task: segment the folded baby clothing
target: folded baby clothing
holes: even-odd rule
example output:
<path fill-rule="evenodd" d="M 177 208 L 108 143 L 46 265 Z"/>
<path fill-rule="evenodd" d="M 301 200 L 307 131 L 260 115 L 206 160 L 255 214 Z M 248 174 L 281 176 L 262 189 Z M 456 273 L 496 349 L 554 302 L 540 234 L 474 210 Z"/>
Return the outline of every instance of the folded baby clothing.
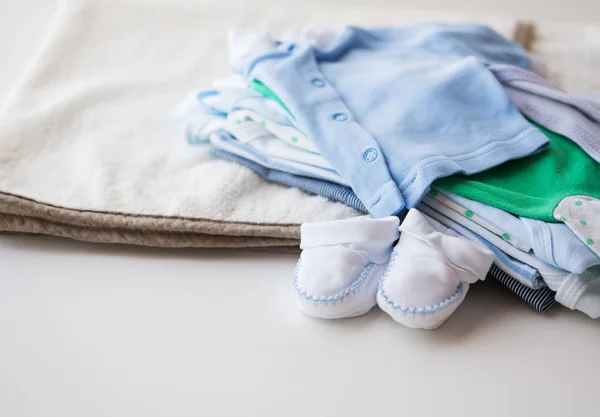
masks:
<path fill-rule="evenodd" d="M 563 279 L 555 279 L 551 278 L 545 279 L 549 288 L 556 292 L 556 301 L 565 306 L 573 310 L 578 310 L 595 319 L 600 317 L 600 264 L 589 269 L 580 274 L 571 274 L 567 277 Z"/>
<path fill-rule="evenodd" d="M 309 193 L 321 196 L 331 200 L 341 202 L 366 214 L 367 211 L 364 205 L 358 198 L 351 188 L 337 184 L 337 183 L 320 180 L 309 177 L 298 176 L 287 172 L 269 168 L 251 160 L 242 157 L 236 154 L 217 148 L 212 148 L 211 155 L 215 158 L 230 161 L 248 168 L 265 179 L 272 182 L 300 189 Z"/>
<path fill-rule="evenodd" d="M 555 303 L 554 294 L 544 283 L 536 270 L 503 254 L 496 249 L 497 263 L 503 260 L 503 270 L 493 264 L 488 275 L 497 280 L 503 285 L 538 311 L 544 313 Z M 339 201 L 366 213 L 365 208 L 350 188 L 309 178 L 295 176 L 285 172 L 267 169 L 253 162 L 219 149 L 212 149 L 212 155 L 217 158 L 230 161 L 247 167 L 259 175 L 270 181 L 301 189 L 310 193 L 320 195 L 331 200 Z M 514 278 L 519 276 L 519 280 Z"/>
<path fill-rule="evenodd" d="M 188 139 L 194 143 L 208 141 L 211 134 L 220 129 L 245 120 L 249 120 L 259 123 L 269 132 L 292 145 L 310 152 L 317 153 L 316 149 L 304 133 L 298 130 L 293 117 L 280 99 L 267 87 L 255 81 L 247 81 L 241 77 L 235 75 L 228 78 L 213 81 L 213 88 L 193 92 L 174 108 L 172 117 L 182 122 Z"/>
<path fill-rule="evenodd" d="M 263 121 L 258 122 L 247 118 L 237 120 L 221 128 L 226 131 L 236 142 L 240 146 L 248 148 L 265 157 L 289 161 L 290 164 L 299 164 L 311 166 L 324 170 L 334 172 L 333 168 L 321 155 L 298 148 L 288 141 L 283 140 L 269 131 L 267 122 Z M 219 136 L 217 132 L 210 136 Z"/>
<path fill-rule="evenodd" d="M 345 185 L 345 181 L 339 175 L 335 170 L 303 162 L 299 162 L 278 156 L 267 155 L 263 149 L 269 147 L 271 152 L 279 148 L 280 155 L 283 147 L 287 147 L 288 155 L 292 153 L 289 149 L 290 146 L 276 139 L 269 132 L 264 136 L 251 139 L 250 143 L 244 143 L 239 140 L 226 131 L 222 129 L 209 136 L 211 145 L 216 148 L 225 150 L 256 162 L 266 167 L 288 172 L 296 175 L 307 176 L 322 180 L 335 182 L 339 184 Z M 246 125 L 254 122 L 247 122 L 243 125 Z M 317 158 L 319 155 L 310 154 Z"/>
<path fill-rule="evenodd" d="M 465 209 L 458 206 L 452 208 L 456 211 L 467 213 L 472 221 L 479 223 L 485 228 L 499 235 L 512 245 L 523 251 L 529 251 L 531 247 L 530 239 L 537 243 L 536 255 L 546 262 L 570 271 L 579 273 L 597 262 L 590 264 L 590 258 L 597 259 L 592 254 L 582 248 L 580 244 L 573 239 L 574 235 L 558 227 L 531 219 L 527 222 L 528 232 L 522 221 L 508 213 L 480 203 L 478 210 Z M 212 141 L 216 147 L 225 149 L 267 167 L 300 175 L 304 177 L 311 177 L 344 185 L 343 181 L 320 155 L 296 148 L 283 141 L 280 141 L 264 128 L 264 124 L 259 124 L 243 119 L 222 127 L 230 134 L 212 133 Z M 563 220 L 582 238 L 582 242 L 597 252 L 598 245 L 593 245 L 598 239 L 598 232 L 594 232 L 593 223 L 583 218 L 595 218 L 589 208 L 598 207 L 591 202 L 583 208 L 588 210 L 586 216 L 572 220 L 573 216 L 563 216 L 558 209 L 553 215 L 556 220 Z M 564 238 L 561 246 L 556 249 L 559 259 L 554 260 L 553 250 L 548 251 L 550 243 L 548 239 L 553 230 Z M 499 226 L 478 215 L 487 211 L 495 211 Z M 584 250 L 575 252 L 575 256 L 568 255 L 567 245 L 571 248 Z M 293 127 L 285 127 L 293 131 L 292 136 L 301 134 Z M 440 183 L 454 181 L 455 176 L 437 182 Z M 596 163 L 584 157 L 591 167 L 597 167 Z M 584 267 L 573 265 L 579 263 L 583 258 Z M 576 205 L 571 207 L 571 212 L 581 206 Z M 581 154 L 580 150 L 572 145 L 566 145 L 577 150 Z M 477 201 L 463 199 L 471 202 L 478 205 Z M 454 204 L 451 198 L 446 204 Z M 560 142 L 553 150 L 560 148 Z M 562 204 L 561 210 L 565 207 L 570 205 Z M 454 195 L 454 200 L 462 197 Z M 464 177 L 456 177 L 458 181 Z M 568 149 L 564 154 L 569 155 Z M 270 121 L 269 125 L 276 125 Z M 565 165 L 571 163 L 566 160 Z M 545 168 L 541 165 L 540 170 Z"/>
<path fill-rule="evenodd" d="M 546 262 L 573 273 L 581 273 L 593 266 L 600 264 L 600 257 L 590 249 L 594 247 L 579 237 L 564 224 L 543 222 L 538 220 L 521 217 L 521 221 L 526 225 L 530 233 L 534 253 L 537 257 Z"/>
<path fill-rule="evenodd" d="M 248 110 L 239 110 L 232 112 L 230 106 L 233 101 L 226 95 L 198 95 L 215 101 L 215 96 L 220 100 L 216 105 L 220 112 L 228 112 L 229 116 L 239 112 L 235 122 L 218 128 L 225 129 L 231 135 L 213 134 L 213 143 L 232 151 L 243 157 L 247 157 L 265 166 L 302 175 L 344 184 L 343 180 L 335 172 L 324 158 L 317 154 L 298 149 L 287 143 L 293 143 L 290 137 L 296 139 L 301 136 L 304 140 L 309 140 L 293 126 L 285 126 L 275 122 L 262 120 L 260 125 L 246 116 Z M 504 238 L 511 244 L 521 250 L 526 251 L 532 249 L 519 236 L 517 231 L 523 229 L 523 225 L 519 228 L 513 228 L 513 233 L 508 233 L 488 222 L 472 210 L 463 210 L 471 215 L 471 221 L 483 223 L 483 227 L 496 233 Z M 571 226 L 587 245 L 594 246 L 595 238 L 592 225 L 585 228 L 582 233 L 581 229 L 588 224 L 583 218 L 570 222 Z M 552 228 L 532 221 L 528 224 L 535 228 L 531 231 L 534 236 L 544 236 L 542 228 L 547 232 Z M 279 126 L 289 131 L 284 134 L 280 133 L 277 137 L 266 130 L 267 123 L 272 126 Z M 567 271 L 579 273 L 592 265 L 588 264 L 582 268 L 566 266 Z M 264 85 L 261 89 L 266 96 L 278 98 Z M 563 264 L 554 264 L 552 256 L 545 256 L 545 260 L 561 268 L 565 268 Z M 564 258 L 569 263 L 580 260 L 578 255 Z M 559 220 L 568 218 L 553 212 L 554 217 Z M 553 147 L 555 151 L 560 148 L 561 142 Z M 587 161 L 593 166 L 597 165 L 588 158 Z M 248 97 L 243 93 L 239 93 L 238 97 Z M 561 137 L 557 142 L 564 141 L 565 137 Z M 462 210 L 460 207 L 454 207 L 454 210 Z M 586 254 L 586 250 L 576 253 Z M 562 154 L 570 155 L 568 150 Z M 572 235 L 563 233 L 571 239 Z M 442 181 L 451 181 L 453 177 Z M 449 200 L 446 205 L 454 203 Z M 569 238 L 568 242 L 576 243 Z M 593 203 L 587 207 L 595 207 Z M 288 116 L 280 115 L 281 119 Z M 229 139 L 230 144 L 224 144 Z M 546 153 L 545 160 L 549 159 Z"/>
<path fill-rule="evenodd" d="M 397 322 L 412 328 L 435 329 L 448 319 L 465 298 L 470 284 L 485 279 L 494 259 L 494 254 L 484 246 L 466 239 L 415 209 L 411 209 L 400 226 L 401 235 L 398 243 L 394 248 L 390 262 L 379 284 L 377 295 L 377 305 Z"/>
<path fill-rule="evenodd" d="M 291 120 L 286 110 L 282 107 L 278 98 L 263 86 L 258 93 L 249 88 L 214 90 L 204 90 L 190 95 L 174 109 L 173 116 L 183 122 L 185 135 L 190 143 L 201 143 L 209 140 L 214 148 L 222 149 L 258 163 L 266 167 L 296 174 L 347 185 L 344 179 L 335 172 L 327 160 L 318 154 L 306 136 L 291 124 Z"/>
<path fill-rule="evenodd" d="M 565 223 L 573 232 L 583 242 L 600 257 L 600 200 L 586 195 L 577 195 L 563 199 L 559 204 L 554 211 L 555 218 Z M 595 180 L 600 182 L 600 178 Z"/>
<path fill-rule="evenodd" d="M 489 249 L 495 253 L 496 257 L 495 263 L 503 269 L 501 274 L 491 275 L 539 311 L 544 311 L 553 304 L 547 300 L 552 299 L 554 292 L 548 290 L 537 271 L 529 266 L 512 258 L 479 237 L 478 241 L 488 245 Z M 213 149 L 212 153 L 217 158 L 229 160 L 248 167 L 268 180 L 299 188 L 312 193 L 324 196 L 324 197 L 345 203 L 362 211 L 367 211 L 351 189 L 335 184 L 304 177 L 295 176 L 285 172 L 267 169 L 257 164 L 230 153 L 217 149 Z M 488 216 L 488 220 L 494 220 L 494 216 Z M 557 223 L 549 226 L 562 226 Z M 471 200 L 462 199 L 462 202 Z M 573 258 L 577 258 L 578 252 Z M 501 213 L 510 214 L 497 210 Z M 463 229 L 463 233 L 468 232 Z M 518 231 L 512 233 L 516 235 Z M 523 241 L 528 240 L 524 237 Z M 570 241 L 561 239 L 566 242 Z"/>
<path fill-rule="evenodd" d="M 484 244 L 495 256 L 494 264 L 506 273 L 525 286 L 534 289 L 544 288 L 546 285 L 539 271 L 534 267 L 507 254 L 490 242 L 457 222 L 422 202 L 417 208 L 426 215 L 458 233 L 462 236 L 474 242 Z M 568 276 L 568 272 L 565 271 L 559 276 L 564 277 Z"/>
<path fill-rule="evenodd" d="M 279 106 L 275 103 L 270 104 L 272 100 L 265 99 L 260 93 L 243 88 L 226 88 L 221 90 L 215 89 L 209 89 L 191 93 L 180 103 L 175 107 L 171 113 L 172 118 L 182 123 L 185 136 L 189 143 L 196 143 L 207 142 L 211 134 L 227 124 L 227 115 L 236 102 L 244 99 L 248 102 L 263 101 L 260 107 L 266 109 L 270 108 L 277 112 L 281 111 Z"/>
<path fill-rule="evenodd" d="M 596 132 L 600 106 L 567 94 L 529 72 L 531 62 L 521 48 L 483 27 L 470 25 L 423 24 L 404 28 L 366 29 L 352 27 L 279 41 L 264 33 L 237 30 L 230 34 L 230 63 L 237 76 L 215 83 L 212 89 L 194 93 L 174 112 L 185 124 L 186 136 L 191 143 L 211 141 L 213 156 L 243 165 L 265 178 L 347 204 L 374 216 L 337 222 L 306 224 L 302 227 L 302 252 L 293 280 L 299 305 L 306 314 L 323 318 L 352 317 L 369 311 L 376 303 L 399 323 L 418 328 L 437 328 L 463 301 L 470 285 L 489 274 L 537 310 L 543 312 L 557 301 L 594 317 L 600 315 L 596 265 L 600 264 L 594 245 L 600 237 L 594 216 L 600 191 L 597 181 L 596 138 L 585 138 Z M 556 122 L 564 109 L 568 121 Z"/>
<path fill-rule="evenodd" d="M 258 92 L 265 97 L 275 101 L 280 105 L 282 109 L 286 111 L 291 117 L 292 115 L 290 111 L 282 100 L 276 95 L 266 86 L 257 80 L 253 80 L 248 84 L 247 88 Z"/>
<path fill-rule="evenodd" d="M 281 101 L 272 93 L 267 93 L 267 88 L 263 87 L 260 92 L 243 86 L 234 88 L 211 89 L 196 91 L 189 95 L 180 103 L 176 106 L 172 113 L 172 117 L 182 123 L 186 138 L 192 143 L 207 142 L 212 133 L 245 120 L 250 120 L 259 123 L 268 131 L 277 137 L 296 147 L 315 153 L 317 152 L 314 146 L 303 133 L 299 131 L 295 125 L 294 120 L 281 105 Z"/>
<path fill-rule="evenodd" d="M 600 310 L 595 310 L 596 305 L 600 306 L 600 295 L 594 282 L 600 278 L 600 267 L 597 263 L 580 273 L 571 273 L 546 263 L 532 254 L 519 251 L 497 236 L 471 221 L 467 216 L 462 216 L 427 195 L 422 202 L 432 210 L 443 215 L 473 232 L 506 254 L 520 261 L 537 269 L 545 282 L 552 290 L 557 292 L 556 300 L 570 308 L 580 310 L 594 318 L 600 316 Z M 560 294 L 569 294 L 569 298 L 561 297 Z M 579 302 L 582 296 L 586 301 Z"/>
<path fill-rule="evenodd" d="M 506 240 L 487 230 L 471 220 L 468 216 L 456 212 L 428 195 L 424 197 L 423 203 L 434 210 L 440 213 L 474 233 L 505 253 L 518 260 L 533 267 L 541 273 L 542 277 L 560 275 L 566 277 L 570 272 L 558 268 L 542 261 L 531 253 L 522 251 L 509 244 Z"/>
<path fill-rule="evenodd" d="M 322 196 L 332 200 L 341 202 L 366 213 L 366 208 L 350 188 L 337 184 L 306 177 L 302 177 L 279 171 L 266 168 L 258 164 L 222 150 L 212 149 L 212 155 L 216 158 L 226 160 L 242 165 L 250 169 L 267 180 L 288 186 L 295 187 L 310 193 Z M 538 271 L 534 268 L 510 257 L 486 241 L 456 223 L 450 222 L 447 218 L 434 211 L 426 213 L 452 229 L 476 242 L 484 243 L 496 256 L 496 263 L 513 282 L 508 288 L 518 288 L 522 286 L 533 289 L 540 289 L 546 287 Z M 421 211 L 431 210 L 426 206 L 419 205 Z M 514 291 L 518 295 L 528 295 L 522 291 Z"/>
<path fill-rule="evenodd" d="M 503 85 L 510 99 L 527 117 L 543 126 L 576 142 L 590 157 L 600 162 L 600 104 L 596 102 L 577 95 L 565 92 L 542 77 L 533 73 L 514 66 L 498 64 L 490 66 L 490 70 Z"/>
<path fill-rule="evenodd" d="M 269 132 L 279 139 L 297 148 L 314 154 L 318 154 L 318 152 L 312 143 L 305 135 L 292 125 L 280 123 L 253 110 L 247 109 L 233 109 L 228 115 L 228 120 L 240 123 L 245 120 L 253 121 L 262 125 Z"/>
<path fill-rule="evenodd" d="M 493 278 L 511 291 L 540 313 L 546 313 L 556 302 L 555 298 L 556 293 L 547 287 L 536 289 L 529 288 L 514 279 L 495 265 L 491 266 L 488 276 Z"/>
<path fill-rule="evenodd" d="M 454 211 L 458 214 L 467 218 L 472 222 L 480 226 L 484 229 L 494 234 L 519 250 L 527 252 L 531 249 L 531 245 L 527 236 L 523 232 L 523 228 L 519 229 L 514 228 L 512 223 L 505 224 L 496 222 L 490 222 L 484 217 L 479 215 L 479 211 L 471 209 L 461 203 L 468 199 L 463 199 L 459 201 L 452 193 L 442 192 L 432 188 L 429 192 L 429 196 L 449 209 Z M 497 209 L 501 213 L 506 213 L 509 217 L 510 214 Z M 490 207 L 483 204 L 479 204 L 484 207 Z M 518 230 L 518 233 L 511 233 L 515 230 Z M 514 218 L 518 221 L 518 218 Z M 513 226 L 512 230 L 510 226 Z"/>
<path fill-rule="evenodd" d="M 293 114 L 297 127 L 306 134 L 339 175 L 350 185 L 372 215 L 382 217 L 400 212 L 403 208 L 416 206 L 434 179 L 458 172 L 473 173 L 485 170 L 511 159 L 524 157 L 547 145 L 547 138 L 527 122 L 510 102 L 502 87 L 486 66 L 493 63 L 503 63 L 529 68 L 527 55 L 520 46 L 504 39 L 488 28 L 474 25 L 423 24 L 409 27 L 378 29 L 345 28 L 337 38 L 322 46 L 276 41 L 265 33 L 232 33 L 232 69 L 240 76 L 257 80 L 272 90 Z"/>
<path fill-rule="evenodd" d="M 330 319 L 352 317 L 366 313 L 376 305 L 376 294 L 379 280 L 385 271 L 392 252 L 392 248 L 399 235 L 398 227 L 399 219 L 394 216 L 376 219 L 365 216 L 356 218 L 316 223 L 304 223 L 301 227 L 301 255 L 294 274 L 293 283 L 298 303 L 302 311 L 311 316 Z"/>
<path fill-rule="evenodd" d="M 563 136 L 536 125 L 551 141 L 549 149 L 526 158 L 511 161 L 483 172 L 468 176 L 457 175 L 440 179 L 435 182 L 435 187 L 525 217 L 551 222 L 557 221 L 554 211 L 562 200 L 571 196 L 584 195 L 596 199 L 600 198 L 600 165 L 575 143 Z"/>
<path fill-rule="evenodd" d="M 463 225 L 469 229 L 470 222 L 474 222 L 500 237 L 507 243 L 524 252 L 532 251 L 535 256 L 546 263 L 570 272 L 581 273 L 592 266 L 600 264 L 600 258 L 565 225 L 558 223 L 549 223 L 533 219 L 518 217 L 496 208 L 446 192 L 432 189 L 429 196 L 466 218 Z M 477 219 L 485 219 L 483 223 Z M 518 238 L 519 244 L 515 244 Z"/>
<path fill-rule="evenodd" d="M 554 303 L 554 293 L 546 286 L 537 270 L 528 265 L 514 259 L 504 253 L 473 233 L 446 218 L 434 211 L 428 213 L 455 230 L 462 235 L 469 237 L 475 241 L 486 244 L 496 257 L 495 264 L 490 270 L 490 276 L 496 279 L 539 312 L 546 312 Z M 268 180 L 296 188 L 340 202 L 365 212 L 365 208 L 351 189 L 336 184 L 303 177 L 295 176 L 291 174 L 265 168 L 251 161 L 246 160 L 236 155 L 217 149 L 212 149 L 213 157 L 230 161 L 247 167 Z M 430 209 L 425 206 L 421 206 L 421 210 L 425 212 Z"/>
<path fill-rule="evenodd" d="M 222 94 L 214 91 L 195 94 L 192 99 L 201 102 L 198 108 L 211 109 L 226 115 L 228 120 L 235 120 L 236 124 L 230 123 L 212 123 L 215 114 L 210 116 L 207 122 L 198 124 L 199 118 L 192 118 L 192 123 L 188 123 L 188 129 L 191 124 L 204 127 L 205 139 L 219 129 L 226 129 L 238 142 L 233 141 L 227 149 L 260 162 L 261 155 L 268 160 L 261 162 L 265 165 L 294 173 L 346 184 L 333 170 L 327 161 L 310 148 L 308 138 L 291 123 L 286 110 L 279 106 L 263 112 L 273 115 L 279 112 L 275 117 L 279 122 L 247 109 L 241 109 L 235 110 L 235 103 L 242 103 L 247 100 L 258 103 L 257 107 L 261 107 L 264 100 L 254 100 L 255 96 L 244 91 L 234 93 L 230 92 Z M 591 227 L 587 227 L 585 231 L 576 233 L 583 236 L 583 241 L 592 246 L 596 240 L 589 233 Z M 281 104 L 281 100 L 274 93 L 265 86 L 261 85 L 261 93 Z M 510 243 L 522 250 L 530 249 L 519 245 L 522 240 L 517 236 L 513 235 Z M 581 229 L 583 219 L 577 219 L 569 225 L 576 231 Z M 201 134 L 200 129 L 196 128 L 195 134 L 191 136 L 197 139 Z M 554 217 L 559 220 L 568 218 L 553 212 Z M 215 138 L 214 143 L 221 144 L 223 136 Z M 280 139 L 287 143 L 297 146 L 288 146 L 280 143 L 276 138 Z M 573 272 L 580 272 L 584 269 L 567 269 Z M 244 144 L 249 144 L 252 149 L 245 149 Z M 260 121 L 260 126 L 249 121 Z M 472 220 L 479 221 L 476 213 Z M 271 145 L 267 147 L 263 146 L 263 141 Z M 241 150 L 237 150 L 235 145 L 241 146 Z M 274 157 L 274 160 L 269 162 L 269 157 Z M 511 235 L 503 232 L 504 237 Z M 186 107 L 193 109 L 193 104 Z M 295 147 L 302 148 L 303 152 Z M 592 249 L 597 251 L 596 246 Z M 269 132 L 274 134 L 269 136 Z"/>

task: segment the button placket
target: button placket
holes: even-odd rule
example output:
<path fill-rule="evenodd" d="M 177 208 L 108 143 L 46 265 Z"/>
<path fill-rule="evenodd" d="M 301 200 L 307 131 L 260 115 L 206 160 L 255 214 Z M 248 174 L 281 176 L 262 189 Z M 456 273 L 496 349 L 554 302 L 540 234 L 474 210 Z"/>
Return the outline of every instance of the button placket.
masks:
<path fill-rule="evenodd" d="M 295 83 L 294 93 L 301 97 L 300 104 L 307 110 L 303 123 L 308 123 L 308 130 L 314 130 L 315 137 L 323 141 L 323 153 L 331 157 L 335 164 L 344 157 L 348 166 L 352 160 L 354 164 L 368 164 L 369 176 L 378 178 L 370 181 L 374 185 L 364 186 L 364 175 L 357 174 L 356 170 L 349 172 L 341 163 L 340 168 L 340 175 L 351 184 L 355 182 L 354 190 L 359 198 L 364 202 L 368 210 L 379 216 L 388 215 L 401 209 L 404 204 L 402 196 L 390 175 L 388 168 L 383 157 L 379 157 L 380 151 L 376 139 L 355 120 L 351 111 L 347 108 L 334 87 L 325 79 L 317 66 L 311 63 L 310 68 L 306 68 L 305 75 L 301 82 Z M 336 149 L 337 145 L 332 144 L 333 138 L 350 137 L 355 141 L 353 151 Z"/>

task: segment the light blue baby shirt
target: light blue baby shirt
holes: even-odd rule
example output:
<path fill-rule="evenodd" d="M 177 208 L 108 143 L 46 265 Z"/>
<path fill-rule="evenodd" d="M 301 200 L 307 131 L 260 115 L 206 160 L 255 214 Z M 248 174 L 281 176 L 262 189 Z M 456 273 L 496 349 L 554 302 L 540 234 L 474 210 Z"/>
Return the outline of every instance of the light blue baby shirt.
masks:
<path fill-rule="evenodd" d="M 520 46 L 504 39 L 489 28 L 475 25 L 429 24 L 401 28 L 365 29 L 347 26 L 336 39 L 323 48 L 300 42 L 247 42 L 253 46 L 243 53 L 236 53 L 231 63 L 235 73 L 258 80 L 270 88 L 289 108 L 299 129 L 307 134 L 319 151 L 349 184 L 374 217 L 396 214 L 406 207 L 415 207 L 435 179 L 459 172 L 471 174 L 535 152 L 548 143 L 548 139 L 529 124 L 511 103 L 499 83 L 486 67 L 492 63 L 505 63 L 529 69 L 528 57 Z"/>

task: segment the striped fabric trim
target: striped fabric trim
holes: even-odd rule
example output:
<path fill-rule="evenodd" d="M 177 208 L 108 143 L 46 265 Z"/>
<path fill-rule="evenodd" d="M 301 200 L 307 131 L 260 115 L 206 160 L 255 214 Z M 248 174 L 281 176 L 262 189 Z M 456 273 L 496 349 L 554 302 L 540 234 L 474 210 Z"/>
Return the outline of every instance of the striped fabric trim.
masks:
<path fill-rule="evenodd" d="M 493 277 L 503 285 L 525 301 L 536 310 L 539 312 L 544 313 L 550 309 L 556 302 L 555 297 L 556 293 L 547 287 L 536 289 L 529 288 L 522 284 L 495 265 L 492 265 L 488 273 L 488 277 Z"/>
<path fill-rule="evenodd" d="M 265 179 L 269 181 L 300 189 L 307 192 L 325 197 L 331 200 L 341 202 L 362 212 L 367 212 L 366 208 L 353 191 L 348 187 L 326 181 L 294 175 L 278 170 L 267 168 L 259 164 L 237 155 L 217 148 L 211 148 L 211 155 L 216 158 L 233 162 L 248 168 Z"/>

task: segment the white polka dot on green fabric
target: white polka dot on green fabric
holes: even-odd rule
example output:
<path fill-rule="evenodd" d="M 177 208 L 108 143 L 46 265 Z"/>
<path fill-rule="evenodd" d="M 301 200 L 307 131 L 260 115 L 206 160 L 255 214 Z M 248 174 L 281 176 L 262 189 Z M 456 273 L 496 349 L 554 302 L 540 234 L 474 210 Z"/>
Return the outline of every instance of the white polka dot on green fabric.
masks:
<path fill-rule="evenodd" d="M 574 203 L 576 206 L 580 206 L 584 203 L 582 201 L 578 200 Z"/>

